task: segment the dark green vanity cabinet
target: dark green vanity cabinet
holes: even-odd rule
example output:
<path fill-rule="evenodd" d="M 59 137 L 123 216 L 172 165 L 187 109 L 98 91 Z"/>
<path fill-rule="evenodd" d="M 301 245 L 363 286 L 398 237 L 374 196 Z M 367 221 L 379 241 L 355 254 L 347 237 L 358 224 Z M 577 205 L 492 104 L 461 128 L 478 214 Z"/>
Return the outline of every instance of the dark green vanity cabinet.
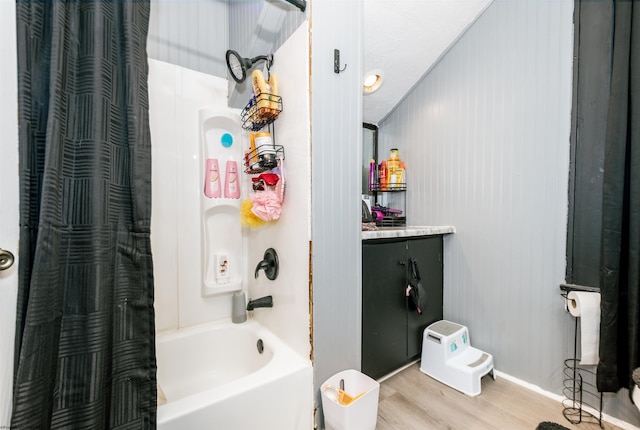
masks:
<path fill-rule="evenodd" d="M 375 379 L 383 376 L 419 357 L 421 353 L 423 330 L 430 324 L 443 318 L 443 239 L 441 235 L 433 236 L 409 237 L 390 239 L 363 240 L 362 271 L 362 372 Z M 411 258 L 416 259 L 425 296 L 422 314 L 418 314 L 405 293 L 410 277 L 410 263 Z"/>

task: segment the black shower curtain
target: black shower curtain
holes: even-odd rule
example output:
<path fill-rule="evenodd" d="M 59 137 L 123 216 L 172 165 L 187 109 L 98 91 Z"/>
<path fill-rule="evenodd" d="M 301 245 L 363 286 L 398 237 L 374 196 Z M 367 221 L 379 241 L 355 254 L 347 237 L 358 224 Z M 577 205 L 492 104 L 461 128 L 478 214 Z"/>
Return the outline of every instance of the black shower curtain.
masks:
<path fill-rule="evenodd" d="M 156 427 L 156 378 L 152 260 L 150 247 L 151 155 L 148 110 L 146 41 L 149 17 L 149 0 L 17 0 L 20 187 L 20 255 L 12 429 L 92 428 L 147 429 Z"/>
<path fill-rule="evenodd" d="M 631 374 L 636 367 L 640 367 L 640 358 L 638 354 L 640 346 L 640 125 L 640 2 L 625 0 L 615 0 L 614 4 L 613 43 L 613 59 L 606 135 L 600 284 L 601 296 L 600 360 L 597 371 L 597 389 L 602 392 L 615 392 L 624 387 L 631 388 L 633 384 Z"/>

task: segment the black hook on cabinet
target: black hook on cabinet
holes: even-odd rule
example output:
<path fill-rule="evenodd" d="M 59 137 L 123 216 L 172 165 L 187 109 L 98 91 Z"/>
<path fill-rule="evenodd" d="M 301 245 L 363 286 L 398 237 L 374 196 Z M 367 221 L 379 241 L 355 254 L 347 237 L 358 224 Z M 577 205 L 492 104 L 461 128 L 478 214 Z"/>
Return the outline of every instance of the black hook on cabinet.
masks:
<path fill-rule="evenodd" d="M 334 73 L 338 74 L 346 69 L 347 65 L 345 64 L 343 68 L 340 67 L 340 50 L 338 49 L 334 49 Z"/>

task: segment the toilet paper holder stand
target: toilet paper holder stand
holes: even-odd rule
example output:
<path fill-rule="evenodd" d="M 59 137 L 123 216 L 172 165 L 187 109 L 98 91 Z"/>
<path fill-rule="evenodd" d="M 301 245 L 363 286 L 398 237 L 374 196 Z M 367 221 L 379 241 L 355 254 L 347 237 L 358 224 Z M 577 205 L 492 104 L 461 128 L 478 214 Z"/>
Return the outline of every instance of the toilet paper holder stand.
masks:
<path fill-rule="evenodd" d="M 563 406 L 563 414 L 567 420 L 573 424 L 578 424 L 582 422 L 597 422 L 602 429 L 603 427 L 602 419 L 603 401 L 603 393 L 597 391 L 595 383 L 596 373 L 579 365 L 580 360 L 577 355 L 578 347 L 578 322 L 579 318 L 571 316 L 574 320 L 574 351 L 573 358 L 569 358 L 565 359 L 563 373 L 564 377 L 563 384 L 563 394 L 565 398 L 562 402 Z M 566 303 L 568 295 L 570 291 L 600 292 L 599 288 L 570 284 L 560 284 L 562 298 Z M 584 398 L 589 397 L 594 401 L 598 402 L 600 406 L 596 407 Z M 585 406 L 596 412 L 598 416 L 589 411 L 585 410 Z M 585 377 L 588 377 L 589 381 L 585 381 Z"/>

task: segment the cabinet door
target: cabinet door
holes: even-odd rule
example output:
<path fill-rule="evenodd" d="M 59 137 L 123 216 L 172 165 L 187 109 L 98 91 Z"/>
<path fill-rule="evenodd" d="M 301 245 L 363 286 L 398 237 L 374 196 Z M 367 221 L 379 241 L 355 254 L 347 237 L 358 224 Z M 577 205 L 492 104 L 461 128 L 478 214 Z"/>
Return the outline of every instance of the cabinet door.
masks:
<path fill-rule="evenodd" d="M 443 319 L 443 250 L 443 241 L 441 236 L 408 240 L 408 261 L 412 258 L 416 260 L 426 297 L 422 300 L 423 304 L 422 314 L 418 314 L 413 306 L 407 301 L 408 310 L 407 317 L 407 358 L 413 358 L 421 354 L 423 330 L 430 324 Z"/>
<path fill-rule="evenodd" d="M 373 378 L 378 378 L 397 368 L 406 362 L 406 301 L 404 293 L 406 278 L 406 241 L 385 243 L 363 243 L 362 306 L 362 372 Z"/>

